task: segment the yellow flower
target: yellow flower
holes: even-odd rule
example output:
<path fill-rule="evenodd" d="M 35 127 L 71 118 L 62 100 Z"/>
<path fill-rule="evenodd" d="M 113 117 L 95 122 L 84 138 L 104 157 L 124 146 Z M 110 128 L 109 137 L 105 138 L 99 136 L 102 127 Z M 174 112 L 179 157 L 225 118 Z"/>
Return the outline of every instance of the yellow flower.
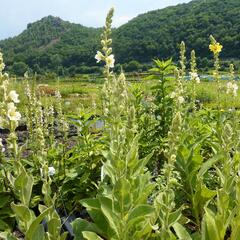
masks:
<path fill-rule="evenodd" d="M 222 45 L 218 43 L 213 43 L 215 44 L 211 44 L 210 43 L 209 48 L 214 54 L 217 54 L 221 52 L 223 47 Z"/>

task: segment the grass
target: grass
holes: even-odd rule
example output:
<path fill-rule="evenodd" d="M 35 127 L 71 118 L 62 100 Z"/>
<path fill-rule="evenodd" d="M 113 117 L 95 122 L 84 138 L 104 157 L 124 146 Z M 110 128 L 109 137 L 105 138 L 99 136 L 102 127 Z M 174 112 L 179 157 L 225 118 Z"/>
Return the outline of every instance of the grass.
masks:
<path fill-rule="evenodd" d="M 63 106 L 64 111 L 70 114 L 75 113 L 81 105 L 85 107 L 85 108 L 89 108 L 95 102 L 100 109 L 100 97 L 102 86 L 104 79 L 99 77 L 93 79 L 82 77 L 84 78 L 63 78 L 59 80 L 53 80 L 41 82 L 37 82 L 37 84 L 48 84 L 43 88 L 47 91 L 47 96 L 42 97 L 47 99 L 45 100 L 50 102 L 53 94 L 58 88 L 62 96 Z M 212 108 L 217 108 L 217 86 L 215 82 L 211 81 L 203 81 L 196 86 L 197 98 L 205 107 Z M 220 96 L 221 108 L 225 109 L 229 109 L 233 106 L 240 109 L 240 97 L 236 97 L 235 99 L 229 98 L 229 95 L 226 94 L 226 81 L 221 81 L 221 92 Z M 154 80 L 147 80 L 141 79 L 138 75 L 138 77 L 133 78 L 127 83 L 133 86 L 139 86 L 145 93 L 150 94 L 152 86 L 159 84 Z M 17 80 L 13 86 L 17 91 L 20 95 L 21 99 L 23 99 L 20 108 L 21 109 L 26 102 L 25 92 L 24 88 L 24 84 L 22 84 L 22 80 Z M 187 83 L 187 87 L 191 86 Z"/>

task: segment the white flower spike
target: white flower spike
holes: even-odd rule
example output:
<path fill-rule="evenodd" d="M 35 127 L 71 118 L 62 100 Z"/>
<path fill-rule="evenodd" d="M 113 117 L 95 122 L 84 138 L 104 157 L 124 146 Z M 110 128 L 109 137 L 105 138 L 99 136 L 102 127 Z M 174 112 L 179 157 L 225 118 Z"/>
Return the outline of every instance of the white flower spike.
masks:
<path fill-rule="evenodd" d="M 95 56 L 96 61 L 97 59 L 97 63 L 98 63 L 104 59 L 104 58 L 103 54 L 99 51 L 98 50 L 96 55 Z"/>
<path fill-rule="evenodd" d="M 13 101 L 14 103 L 18 103 L 21 101 L 18 99 L 19 95 L 15 92 L 17 91 L 14 90 L 10 91 L 8 95 L 12 102 Z"/>
<path fill-rule="evenodd" d="M 13 102 L 9 103 L 8 102 L 8 106 L 7 117 L 8 117 L 10 121 L 16 121 L 16 122 L 20 120 L 21 119 L 21 115 L 20 113 L 16 111 L 16 108 Z"/>
<path fill-rule="evenodd" d="M 114 68 L 115 58 L 114 60 L 114 55 L 113 54 L 109 55 L 106 59 L 106 63 L 109 68 Z"/>
<path fill-rule="evenodd" d="M 49 176 L 51 176 L 55 175 L 55 171 L 56 172 L 54 167 L 50 167 L 49 166 L 48 171 Z"/>

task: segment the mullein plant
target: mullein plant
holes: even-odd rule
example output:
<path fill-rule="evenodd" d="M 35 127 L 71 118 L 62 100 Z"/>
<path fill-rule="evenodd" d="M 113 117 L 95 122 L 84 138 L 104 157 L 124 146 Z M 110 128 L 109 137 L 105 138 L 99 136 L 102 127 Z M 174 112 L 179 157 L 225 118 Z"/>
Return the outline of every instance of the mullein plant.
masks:
<path fill-rule="evenodd" d="M 43 111 L 44 122 L 43 126 L 45 131 L 44 134 L 45 137 L 48 141 L 49 148 L 50 147 L 55 144 L 54 127 L 55 119 L 54 112 L 54 108 L 53 103 L 50 99 L 50 103 L 47 105 L 45 105 L 44 112 Z"/>
<path fill-rule="evenodd" d="M 3 58 L 1 52 L 0 55 L 0 89 L 1 93 L 0 112 L 1 113 L 0 118 L 0 127 L 2 128 L 6 128 L 10 130 L 10 132 L 7 139 L 7 149 L 9 153 L 10 157 L 14 158 L 13 164 L 16 168 L 17 171 L 19 166 L 15 165 L 20 156 L 20 153 L 17 142 L 17 136 L 15 130 L 18 125 L 19 121 L 21 118 L 21 114 L 17 110 L 16 104 L 20 102 L 18 97 L 19 97 L 15 90 L 10 90 L 10 80 L 8 74 L 3 72 L 5 66 L 3 62 Z M 4 153 L 6 149 L 6 147 L 2 145 L 2 139 L 1 142 L 1 162 L 3 162 L 4 158 Z M 3 168 L 4 168 L 9 165 L 7 164 L 2 164 Z M 6 175 L 6 179 L 8 179 Z"/>
<path fill-rule="evenodd" d="M 175 167 L 177 154 L 179 145 L 181 140 L 182 126 L 182 118 L 180 112 L 176 112 L 173 119 L 168 135 L 168 149 L 165 150 L 166 159 L 167 159 L 162 169 L 162 176 L 159 178 L 158 183 L 159 192 L 154 200 L 155 214 L 155 219 L 157 219 L 157 223 L 154 225 L 152 227 L 154 231 L 153 237 L 156 239 L 167 239 L 165 240 L 177 239 L 175 235 L 172 230 L 172 227 L 180 240 L 183 235 L 188 235 L 188 234 L 184 227 L 178 222 L 182 216 L 183 207 L 177 208 L 175 204 L 175 196 L 174 189 L 178 186 L 177 173 Z"/>
<path fill-rule="evenodd" d="M 222 50 L 223 46 L 218 42 L 216 40 L 211 34 L 210 36 L 210 43 L 209 48 L 212 53 L 213 53 L 214 59 L 214 67 L 213 76 L 217 85 L 217 97 L 218 111 L 219 113 L 221 109 L 221 105 L 220 98 L 221 90 L 220 73 L 219 74 L 220 66 L 220 60 L 219 56 Z M 218 117 L 219 119 L 219 116 Z"/>
<path fill-rule="evenodd" d="M 29 82 L 27 76 L 26 77 L 24 83 L 25 94 L 27 99 L 27 102 L 26 107 L 24 110 L 25 117 L 26 119 L 26 123 L 28 131 L 28 138 L 30 141 L 33 140 L 33 136 L 34 124 L 33 114 L 35 110 L 36 100 L 35 102 L 36 97 L 35 95 L 35 91 L 31 91 L 33 90 L 30 88 Z"/>
<path fill-rule="evenodd" d="M 37 144 L 35 144 L 39 142 L 39 130 L 40 128 L 46 138 L 48 137 L 48 128 L 47 124 L 44 124 L 45 113 L 44 110 L 45 110 L 41 101 L 37 95 L 37 90 L 35 84 L 29 85 L 28 77 L 25 73 L 25 83 L 24 81 L 25 89 L 25 94 L 27 98 L 27 102 L 25 107 L 24 110 L 28 132 L 27 147 L 32 150 L 31 151 L 33 156 L 33 159 L 37 160 L 38 154 L 40 150 L 41 152 L 41 145 Z M 37 163 L 37 169 L 41 166 Z"/>
<path fill-rule="evenodd" d="M 191 53 L 191 59 L 190 63 L 191 69 L 190 76 L 192 92 L 191 93 L 191 101 L 192 105 L 191 107 L 194 113 L 196 110 L 196 84 L 199 84 L 200 82 L 200 77 L 198 76 L 197 67 L 196 59 L 196 55 L 194 50 L 192 50 Z"/>
<path fill-rule="evenodd" d="M 32 176 L 28 174 L 26 169 L 19 163 L 20 174 L 16 178 L 12 180 L 14 188 L 14 190 L 17 194 L 19 199 L 18 203 L 12 203 L 11 206 L 16 216 L 17 221 L 19 229 L 24 233 L 26 240 L 64 240 L 68 234 L 66 233 L 61 234 L 61 220 L 57 213 L 55 209 L 55 198 L 51 198 L 51 177 L 48 175 L 53 175 L 53 169 L 48 168 L 47 164 L 42 161 L 42 172 L 41 170 L 43 184 L 42 188 L 42 192 L 44 197 L 44 205 L 38 205 L 40 213 L 37 217 L 34 212 L 30 207 L 30 203 L 31 199 L 34 180 Z M 46 223 L 47 229 L 44 229 L 43 221 L 47 222 Z M 43 142 L 41 145 L 43 146 Z"/>
<path fill-rule="evenodd" d="M 180 67 L 179 74 L 181 79 L 184 80 L 184 78 L 186 74 L 186 55 L 185 57 L 186 53 L 186 47 L 185 42 L 182 41 L 180 45 L 180 61 L 179 59 Z"/>
<path fill-rule="evenodd" d="M 230 112 L 231 116 L 230 120 L 227 120 L 220 115 L 220 110 L 218 110 L 218 114 L 217 125 L 215 129 L 217 143 L 213 146 L 215 151 L 222 155 L 215 166 L 216 172 L 219 179 L 219 185 L 216 190 L 216 201 L 209 201 L 204 208 L 205 213 L 203 218 L 201 231 L 202 239 L 206 240 L 211 239 L 214 234 L 216 240 L 233 239 L 238 239 L 240 236 L 240 226 L 239 222 L 240 216 L 239 211 L 240 207 L 239 202 L 239 166 L 240 161 L 239 146 L 239 127 L 236 118 L 235 110 Z M 219 58 L 218 56 L 222 49 L 222 46 L 211 36 L 212 42 L 209 47 L 214 54 L 215 58 L 215 76 L 217 82 L 220 78 L 218 71 L 219 67 Z M 237 86 L 234 80 L 234 66 L 230 64 L 230 81 L 227 85 L 227 93 L 230 94 L 231 98 L 235 98 L 237 94 Z M 220 90 L 218 90 L 218 94 L 220 94 Z M 219 81 L 217 86 L 220 86 Z"/>
<path fill-rule="evenodd" d="M 179 153 L 181 148 L 184 135 L 184 130 L 186 123 L 185 117 L 186 106 L 185 101 L 186 97 L 184 79 L 186 70 L 185 61 L 186 63 L 185 50 L 185 45 L 183 41 L 180 46 L 180 69 L 175 68 L 175 73 L 176 83 L 175 90 L 169 95 L 174 101 L 172 112 L 174 116 L 168 134 L 168 140 L 166 146 L 165 153 L 166 161 L 162 169 L 162 173 L 159 178 L 158 183 L 159 193 L 155 199 L 154 204 L 156 210 L 156 215 L 158 220 L 156 225 L 152 226 L 156 233 L 154 235 L 156 239 L 177 239 L 176 234 L 179 239 L 191 239 L 189 234 L 180 222 L 185 222 L 181 220 L 183 216 L 181 211 L 186 207 L 176 207 L 176 197 L 175 193 L 177 189 L 179 189 L 182 183 L 178 180 L 182 173 L 180 170 L 185 171 L 187 166 L 179 166 Z M 193 58 L 192 71 L 196 73 L 195 66 L 196 68 L 194 56 Z M 172 229 L 174 228 L 175 234 L 173 233 Z"/>
<path fill-rule="evenodd" d="M 66 239 L 67 235 L 67 232 L 61 232 L 62 224 L 61 219 L 55 209 L 55 203 L 57 199 L 57 195 L 56 194 L 52 195 L 52 188 L 51 186 L 52 182 L 52 178 L 54 178 L 55 172 L 55 171 L 54 167 L 50 167 L 48 166 L 47 157 L 47 150 L 45 146 L 45 140 L 44 135 L 42 131 L 42 129 L 38 129 L 39 140 L 39 144 L 41 147 L 41 151 L 39 154 L 39 161 L 41 164 L 40 175 L 41 173 L 41 179 L 43 183 L 42 188 L 43 199 L 44 205 L 39 205 L 39 210 L 41 214 L 44 214 L 44 219 L 43 219 L 46 223 L 47 228 L 42 238 L 44 240 L 62 240 Z M 47 211 L 47 212 L 46 216 L 44 213 Z"/>
<path fill-rule="evenodd" d="M 36 129 L 41 128 L 43 128 L 43 108 L 42 103 L 37 94 L 37 89 L 35 84 L 35 80 L 30 86 L 29 81 L 29 79 L 27 74 L 25 74 L 24 86 L 25 94 L 27 99 L 26 104 L 24 110 L 25 117 L 26 119 L 26 123 L 28 131 L 28 143 L 30 148 L 35 149 L 33 148 L 38 146 L 33 146 L 37 138 L 36 133 Z"/>
<path fill-rule="evenodd" d="M 185 65 L 186 61 L 185 52 L 187 50 L 183 41 L 180 46 L 180 69 L 175 69 L 176 85 L 176 89 L 171 94 L 175 101 L 175 113 L 182 115 L 182 123 L 181 130 L 179 133 L 181 140 L 177 145 L 178 147 L 176 155 L 175 168 L 180 177 L 179 185 L 182 185 L 178 189 L 182 193 L 177 193 L 176 196 L 185 200 L 189 204 L 185 204 L 186 208 L 185 212 L 191 211 L 192 219 L 188 220 L 198 229 L 200 229 L 202 214 L 202 208 L 208 200 L 215 196 L 216 193 L 207 188 L 203 181 L 203 176 L 205 173 L 201 167 L 203 163 L 203 158 L 201 155 L 201 144 L 207 139 L 211 133 L 208 129 L 203 128 L 201 124 L 194 114 L 196 110 L 195 104 L 196 94 L 195 86 L 200 83 L 200 79 L 197 73 L 197 68 L 195 51 L 191 51 L 191 57 L 190 68 L 191 66 L 190 79 L 191 91 L 189 95 L 189 102 L 185 101 L 187 100 L 185 85 L 183 81 L 185 75 L 186 69 Z M 210 162 L 217 161 L 214 157 Z M 181 203 L 185 202 L 178 199 L 175 199 Z"/>
<path fill-rule="evenodd" d="M 4 66 L 2 58 L 2 55 L 0 55 L 0 62 L 1 70 L 0 68 L 1 76 L 1 81 L 4 75 L 1 87 L 3 92 L 3 97 L 1 105 L 1 115 L 3 126 L 10 129 L 10 133 L 7 140 L 7 144 L 10 154 L 11 159 L 3 165 L 4 169 L 5 176 L 9 185 L 9 187 L 13 193 L 20 202 L 20 204 L 15 205 L 13 202 L 11 205 L 12 209 L 17 216 L 24 212 L 23 209 L 28 209 L 29 204 L 30 200 L 30 194 L 32 190 L 33 183 L 33 179 L 31 175 L 28 175 L 25 169 L 21 163 L 15 130 L 21 117 L 20 113 L 16 111 L 15 103 L 18 103 L 19 101 L 17 93 L 13 91 L 9 92 L 9 80 L 8 75 L 2 73 Z M 24 229 L 28 227 L 26 220 L 21 226 Z M 5 168 L 10 163 L 12 167 Z M 31 213 L 29 211 L 29 218 L 31 217 Z M 20 218 L 25 219 L 22 215 Z M 15 94 L 9 94 L 13 92 Z"/>
<path fill-rule="evenodd" d="M 25 94 L 27 98 L 27 102 L 24 110 L 28 132 L 29 138 L 28 136 L 28 141 L 30 145 L 34 145 L 34 143 L 37 139 L 36 129 L 41 128 L 44 134 L 46 140 L 46 144 L 50 147 L 55 144 L 54 128 L 56 120 L 55 117 L 55 112 L 58 112 L 58 109 L 60 109 L 61 123 L 63 116 L 61 106 L 61 99 L 57 93 L 55 98 L 48 98 L 48 103 L 43 100 L 38 92 L 38 88 L 35 86 L 35 82 L 30 86 L 27 75 L 25 73 Z M 62 126 L 63 125 L 59 124 L 59 130 L 62 134 Z M 38 146 L 33 146 L 28 146 L 33 149 Z"/>
<path fill-rule="evenodd" d="M 43 193 L 45 197 L 45 203 L 47 207 L 39 206 L 40 211 L 40 215 L 36 216 L 33 210 L 30 209 L 32 192 L 34 182 L 34 178 L 24 166 L 22 162 L 20 151 L 17 142 L 17 136 L 15 131 L 21 117 L 21 115 L 17 110 L 16 104 L 19 103 L 18 95 L 15 90 L 9 90 L 9 85 L 10 83 L 8 75 L 3 73 L 4 66 L 2 58 L 2 54 L 0 54 L 0 79 L 2 94 L 1 109 L 0 107 L 1 115 L 1 127 L 9 128 L 10 132 L 7 141 L 7 145 L 9 153 L 8 160 L 3 162 L 1 166 L 5 174 L 5 178 L 7 182 L 6 186 L 6 190 L 10 189 L 14 196 L 15 201 L 11 203 L 11 207 L 15 215 L 19 228 L 24 234 L 26 240 L 53 240 L 58 239 L 64 240 L 67 234 L 61 235 L 60 233 L 61 227 L 61 223 L 60 219 L 55 211 L 53 202 L 50 202 L 50 185 L 51 181 L 47 178 L 44 179 L 43 189 Z M 8 232 L 0 234 L 1 239 L 10 239 L 15 240 L 16 238 Z M 44 139 L 40 133 L 39 135 L 39 143 L 42 148 L 41 154 L 45 157 L 44 152 Z M 5 161 L 4 154 L 5 148 L 2 144 L 2 139 L 0 147 L 1 151 L 1 164 L 3 159 Z M 41 223 L 46 218 L 48 228 L 46 233 L 44 227 Z M 44 166 L 46 169 L 46 164 Z"/>
<path fill-rule="evenodd" d="M 14 190 L 11 184 L 11 173 L 16 162 L 7 161 L 6 155 L 8 150 L 8 155 L 14 156 L 14 155 L 18 157 L 18 152 L 16 140 L 16 136 L 14 130 L 18 123 L 21 117 L 20 113 L 16 109 L 15 104 L 19 103 L 18 95 L 17 95 L 16 91 L 12 90 L 10 92 L 9 88 L 10 80 L 8 74 L 3 72 L 5 65 L 3 61 L 3 56 L 0 51 L 0 128 L 10 128 L 11 130 L 6 145 L 2 138 L 0 138 L 0 200 L 0 230 L 9 230 L 12 228 L 13 224 L 8 221 L 8 217 L 14 214 L 11 212 L 10 203 L 14 197 Z"/>
<path fill-rule="evenodd" d="M 62 98 L 61 94 L 59 90 L 56 90 L 55 93 L 55 109 L 57 117 L 57 119 L 58 131 L 63 135 L 63 139 L 66 140 L 68 136 L 68 134 L 69 126 L 66 118 L 63 112 L 62 105 Z"/>
<path fill-rule="evenodd" d="M 239 223 L 240 216 L 239 212 L 240 208 L 239 201 L 240 194 L 239 189 L 239 166 L 240 155 L 238 150 L 239 148 L 239 138 L 235 136 L 239 134 L 239 130 L 233 129 L 230 123 L 225 123 L 222 133 L 221 140 L 219 148 L 219 152 L 222 152 L 222 157 L 219 162 L 215 167 L 219 178 L 220 185 L 217 189 L 217 194 L 216 201 L 212 201 L 207 204 L 204 208 L 205 212 L 202 224 L 202 239 L 206 240 L 211 239 L 214 234 L 216 240 L 232 239 L 238 239 L 240 236 L 240 221 Z"/>
<path fill-rule="evenodd" d="M 28 78 L 25 74 L 25 92 L 27 99 L 27 103 L 24 110 L 28 132 L 27 147 L 29 151 L 30 156 L 35 165 L 37 172 L 41 166 L 41 164 L 39 161 L 39 153 L 41 153 L 43 148 L 41 142 L 42 141 L 38 134 L 43 135 L 44 141 L 44 146 L 47 152 L 48 151 L 56 146 L 55 131 L 55 109 L 59 109 L 56 107 L 54 107 L 56 101 L 58 106 L 61 105 L 60 99 L 57 97 L 48 99 L 47 103 L 39 96 L 38 91 L 34 83 L 30 87 L 28 80 Z M 62 133 L 62 124 L 61 127 L 59 131 Z M 62 113 L 60 118 L 62 119 Z M 60 109 L 61 113 L 63 111 Z"/>
<path fill-rule="evenodd" d="M 186 51 L 186 47 L 184 42 L 182 41 L 180 45 L 180 57 L 179 61 L 180 65 L 180 68 L 175 68 L 174 73 L 176 81 L 175 87 L 174 91 L 169 94 L 170 98 L 171 98 L 174 100 L 175 106 L 175 112 L 183 112 L 184 108 L 185 110 L 186 96 L 186 87 L 184 81 L 184 80 L 186 73 L 186 57 L 185 55 Z"/>
<path fill-rule="evenodd" d="M 4 66 L 5 66 L 3 62 L 2 55 L 1 53 L 0 56 L 0 75 L 1 81 L 2 101 L 0 107 L 1 117 L 0 115 L 0 120 L 2 127 L 8 128 L 10 131 L 10 133 L 7 140 L 8 149 L 10 153 L 14 158 L 18 158 L 19 156 L 17 141 L 17 137 L 15 131 L 21 118 L 21 114 L 17 110 L 16 104 L 20 102 L 18 97 L 19 97 L 15 90 L 10 90 L 10 86 L 9 85 L 10 83 L 9 78 L 7 73 L 3 74 Z"/>
<path fill-rule="evenodd" d="M 176 81 L 176 85 L 174 91 L 169 94 L 170 98 L 172 98 L 174 101 L 174 106 L 175 112 L 183 112 L 185 100 L 184 88 L 182 78 L 180 74 L 180 73 L 179 69 L 176 68 L 174 72 L 175 77 Z"/>
<path fill-rule="evenodd" d="M 146 239 L 151 236 L 152 231 L 150 217 L 154 213 L 154 208 L 148 203 L 148 199 L 155 185 L 151 182 L 151 174 L 144 168 L 152 155 L 148 155 L 145 159 L 138 159 L 138 146 L 139 134 L 137 134 L 137 127 L 135 119 L 135 109 L 132 103 L 132 97 L 129 93 L 123 72 L 117 77 L 112 71 L 114 64 L 114 57 L 110 45 L 112 41 L 110 38 L 113 9 L 111 9 L 107 17 L 102 40 L 103 51 L 97 53 L 96 57 L 98 61 L 104 61 L 106 65 L 104 66 L 105 82 L 103 90 L 103 108 L 105 119 L 105 131 L 108 148 L 103 154 L 106 159 L 102 168 L 102 178 L 96 198 L 83 200 L 81 201 L 82 205 L 86 208 L 93 222 L 88 222 L 82 219 L 78 219 L 73 223 L 75 239 L 117 239 L 121 240 L 134 239 Z"/>
<path fill-rule="evenodd" d="M 59 174 L 62 173 L 63 173 L 64 177 L 66 176 L 66 158 L 67 146 L 66 144 L 68 136 L 69 126 L 66 117 L 63 112 L 62 105 L 62 97 L 60 91 L 57 89 L 55 92 L 55 102 L 54 106 L 55 108 L 56 120 L 57 130 L 62 137 L 63 142 L 61 143 L 58 142 L 57 144 L 61 153 L 60 155 L 60 159 L 58 161 L 58 170 Z"/>
<path fill-rule="evenodd" d="M 230 72 L 230 80 L 227 84 L 227 89 L 226 93 L 233 96 L 233 97 L 237 97 L 238 86 L 235 80 L 234 65 L 232 64 L 231 63 L 229 68 Z"/>

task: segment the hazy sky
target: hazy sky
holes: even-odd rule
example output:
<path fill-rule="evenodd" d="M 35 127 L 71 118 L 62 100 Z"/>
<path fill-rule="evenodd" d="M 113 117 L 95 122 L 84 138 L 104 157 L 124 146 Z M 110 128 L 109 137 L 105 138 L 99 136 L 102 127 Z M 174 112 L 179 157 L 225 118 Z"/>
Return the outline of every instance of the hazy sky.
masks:
<path fill-rule="evenodd" d="M 26 27 L 28 23 L 33 22 L 49 15 L 57 16 L 74 23 L 79 23 L 86 26 L 98 27 L 104 25 L 105 16 L 109 8 L 113 6 L 115 9 L 114 26 L 118 26 L 126 22 L 141 13 L 151 10 L 163 8 L 167 6 L 179 4 L 180 3 L 188 2 L 191 0 L 1 0 L 0 21 L 0 39 L 14 36 L 22 32 Z"/>

